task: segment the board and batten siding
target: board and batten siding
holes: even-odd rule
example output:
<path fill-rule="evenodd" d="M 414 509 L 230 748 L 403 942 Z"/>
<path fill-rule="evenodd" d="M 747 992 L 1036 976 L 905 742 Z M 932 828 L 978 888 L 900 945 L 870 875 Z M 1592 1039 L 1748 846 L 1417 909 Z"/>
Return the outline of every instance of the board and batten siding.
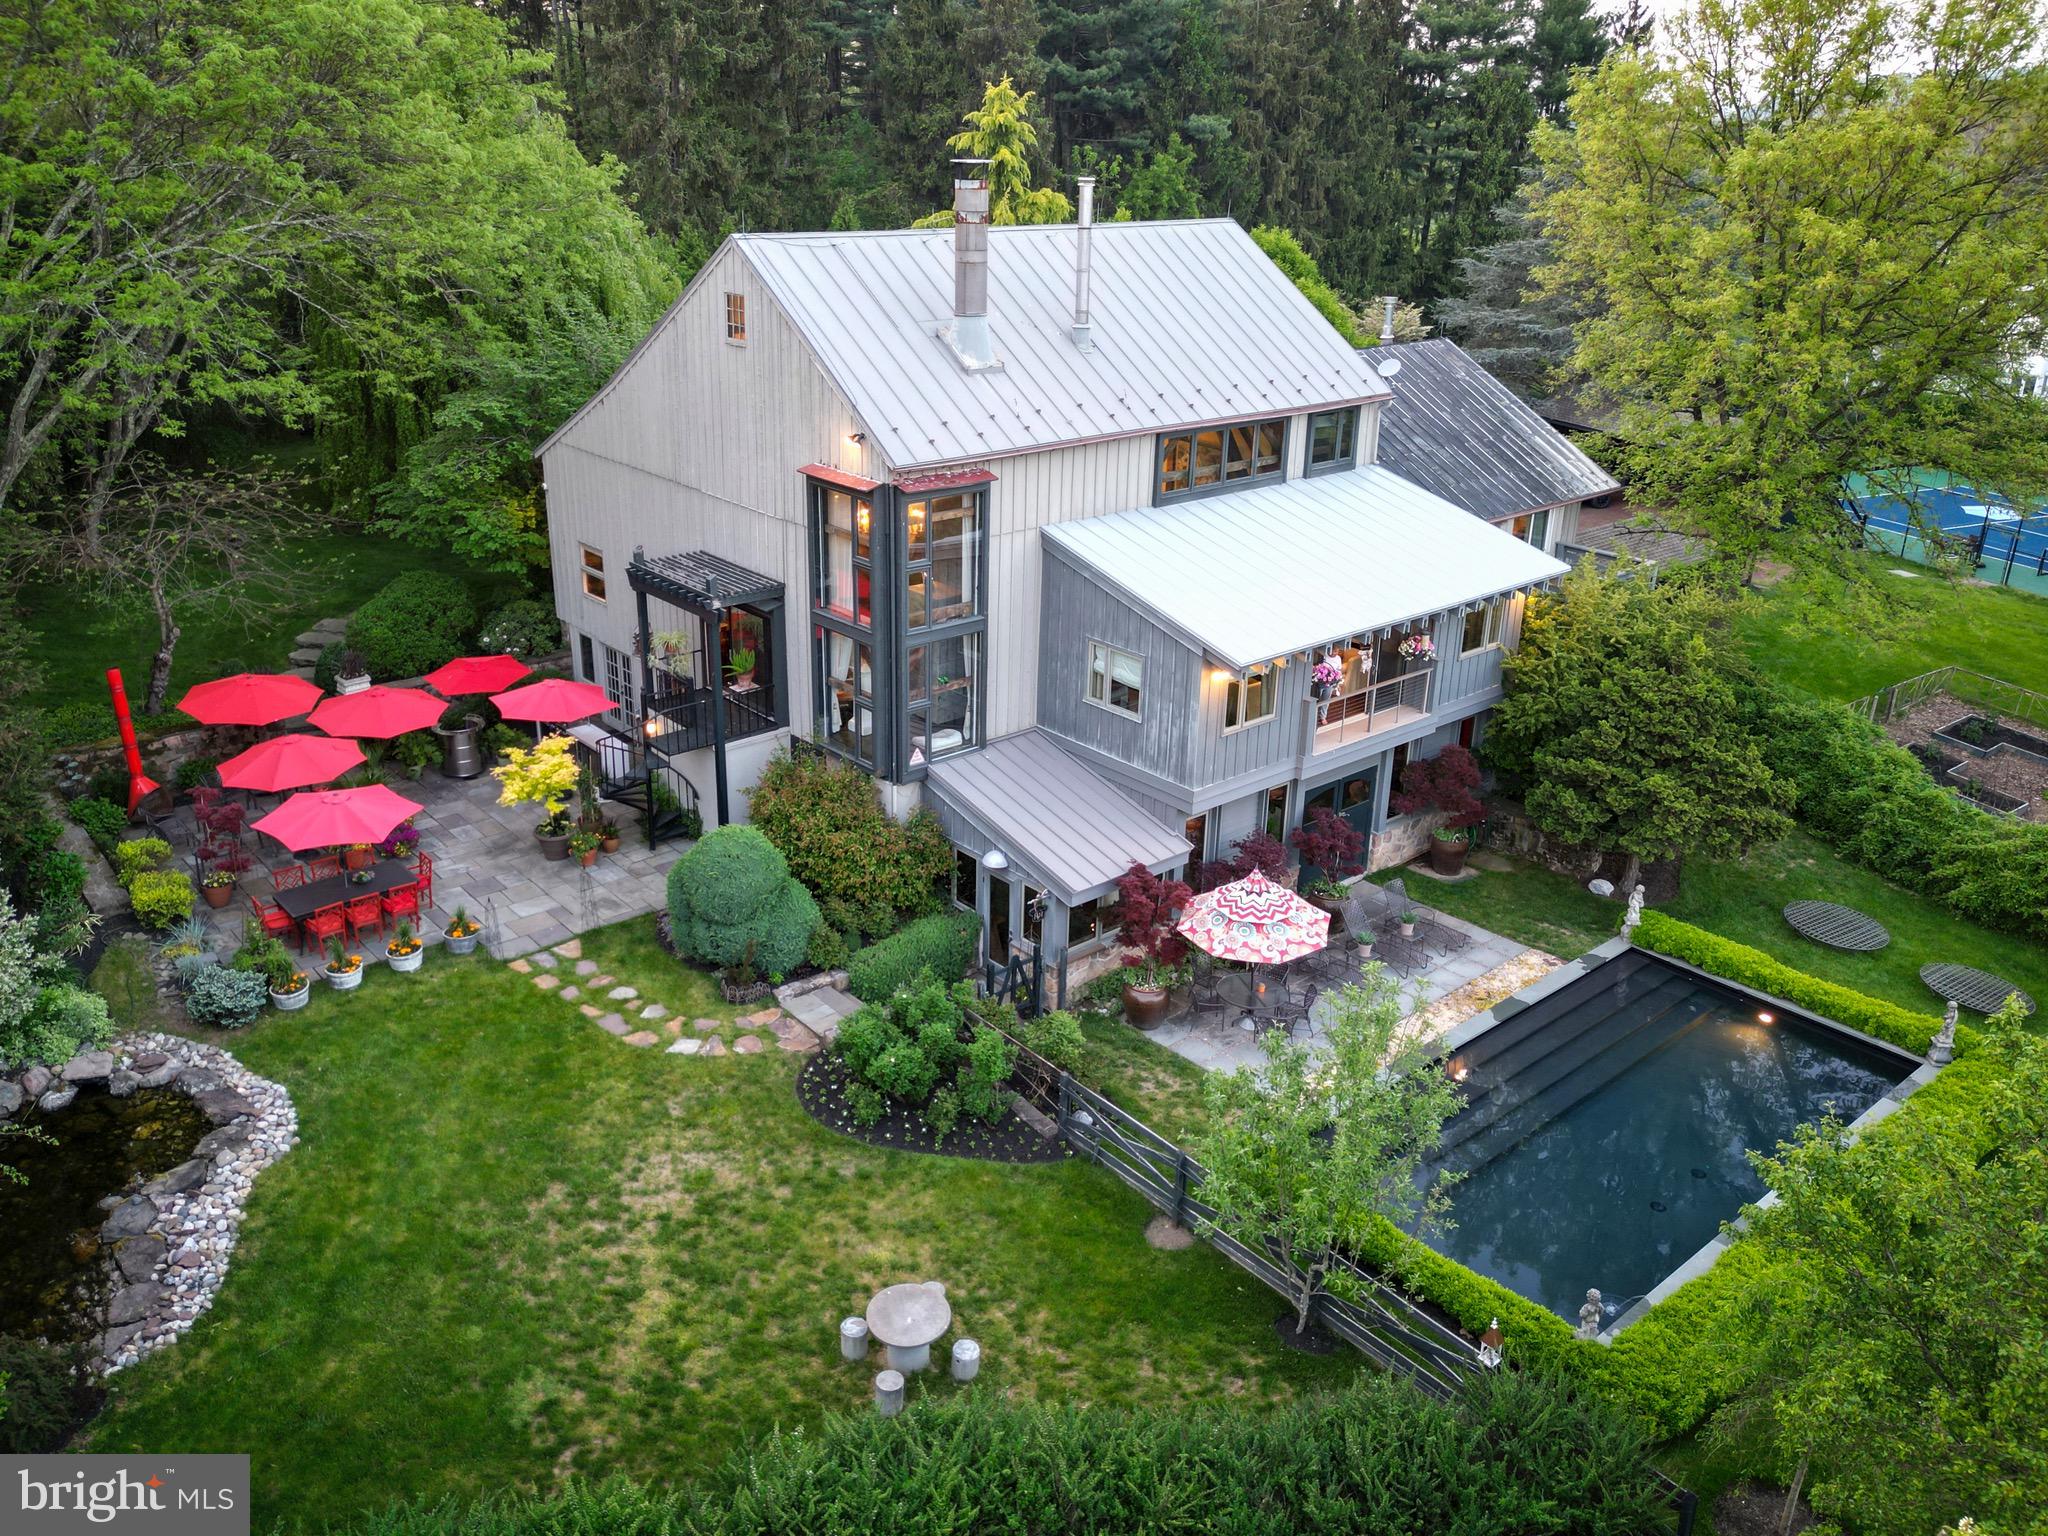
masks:
<path fill-rule="evenodd" d="M 874 479 L 887 473 L 873 449 L 851 439 L 861 428 L 850 406 L 739 250 L 728 244 L 713 256 L 627 364 L 543 456 L 557 610 L 567 624 L 631 655 L 636 621 L 625 568 L 636 545 L 653 555 L 704 549 L 783 581 L 789 608 L 788 675 L 792 728 L 807 732 L 812 714 L 808 612 L 807 483 L 799 471 L 806 463 L 825 463 Z M 581 594 L 578 545 L 587 543 L 604 551 L 610 597 L 600 605 Z M 748 336 L 744 346 L 725 339 L 725 294 L 745 296 Z"/>

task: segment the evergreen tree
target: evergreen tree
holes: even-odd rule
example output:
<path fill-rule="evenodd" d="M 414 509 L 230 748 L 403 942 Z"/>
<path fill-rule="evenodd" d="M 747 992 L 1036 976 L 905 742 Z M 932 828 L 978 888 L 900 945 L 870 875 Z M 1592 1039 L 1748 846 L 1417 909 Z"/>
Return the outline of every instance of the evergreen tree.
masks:
<path fill-rule="evenodd" d="M 1147 163 L 1132 176 L 1120 198 L 1116 216 L 1121 219 L 1158 219 L 1196 217 L 1202 211 L 1193 173 L 1194 152 L 1177 133 L 1171 133 L 1165 146 L 1155 152 Z"/>
<path fill-rule="evenodd" d="M 1049 0 L 1043 7 L 1044 30 L 1038 47 L 1046 62 L 1044 93 L 1053 126 L 1055 164 L 1068 165 L 1077 146 L 1090 142 L 1106 152 L 1128 152 L 1144 144 L 1148 96 L 1173 43 L 1174 19 L 1168 0 Z"/>
<path fill-rule="evenodd" d="M 1250 202 L 1245 153 L 1232 132 L 1241 101 L 1218 18 L 1217 0 L 1182 0 L 1174 14 L 1174 29 L 1165 64 L 1151 97 L 1148 122 L 1152 142 L 1163 144 L 1176 132 L 1194 149 L 1196 176 L 1204 205 L 1214 212 L 1229 212 Z"/>
<path fill-rule="evenodd" d="M 1532 176 L 1495 216 L 1501 237 L 1456 261 L 1461 292 L 1443 299 L 1436 312 L 1445 330 L 1489 372 L 1524 397 L 1539 397 L 1553 390 L 1574 346 L 1573 326 L 1587 315 L 1587 299 L 1576 290 L 1560 287 L 1538 294 L 1534 274 L 1554 261 L 1554 251 L 1531 207 L 1537 184 Z"/>
<path fill-rule="evenodd" d="M 1324 0 L 1319 8 L 1330 57 L 1320 135 L 1336 172 L 1330 182 L 1316 249 L 1324 271 L 1339 289 L 1360 303 L 1390 291 L 1417 297 L 1400 231 L 1411 195 L 1402 177 L 1402 138 L 1411 125 L 1400 63 L 1407 23 L 1403 0 Z"/>
<path fill-rule="evenodd" d="M 1571 70 L 1595 66 L 1610 46 L 1605 22 L 1593 13 L 1590 0 L 1539 0 L 1528 46 L 1537 111 L 1545 121 L 1562 121 L 1572 84 Z"/>
<path fill-rule="evenodd" d="M 945 203 L 951 178 L 945 142 L 979 98 L 982 85 L 965 63 L 964 46 L 970 16 L 962 0 L 900 0 L 894 20 L 882 37 L 877 75 L 877 122 L 896 174 L 918 207 Z"/>
<path fill-rule="evenodd" d="M 1038 0 L 975 0 L 963 34 L 964 61 L 978 87 L 1009 76 L 1020 90 L 1034 93 L 1043 89 L 1046 66 L 1037 49 L 1045 27 Z"/>
<path fill-rule="evenodd" d="M 1034 185 L 1033 163 L 1039 136 L 1032 119 L 1033 93 L 1018 93 L 1008 77 L 987 87 L 979 106 L 965 114 L 965 127 L 946 141 L 954 155 L 988 162 L 984 171 L 990 186 L 990 222 L 994 224 L 1038 224 L 1063 222 L 1073 217 L 1073 204 L 1061 191 Z M 946 207 L 917 221 L 917 227 L 939 227 L 951 222 L 954 214 Z"/>

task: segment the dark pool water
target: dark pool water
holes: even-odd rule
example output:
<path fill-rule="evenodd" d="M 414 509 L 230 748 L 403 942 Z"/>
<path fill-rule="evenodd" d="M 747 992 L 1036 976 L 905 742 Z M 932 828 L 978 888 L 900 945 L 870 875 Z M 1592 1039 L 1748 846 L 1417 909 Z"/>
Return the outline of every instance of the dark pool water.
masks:
<path fill-rule="evenodd" d="M 97 1331 L 89 1314 L 92 1289 L 100 1285 L 104 1266 L 98 1249 L 98 1229 L 107 1216 L 100 1202 L 110 1195 L 123 1195 L 187 1160 L 211 1124 L 186 1095 L 169 1089 L 145 1090 L 117 1099 L 102 1088 L 86 1088 L 70 1106 L 49 1114 L 31 1112 L 26 1122 L 47 1132 L 52 1144 L 15 1137 L 0 1145 L 0 1157 L 26 1175 L 26 1184 L 0 1180 L 0 1333 L 67 1339 Z"/>
<path fill-rule="evenodd" d="M 1763 1190 L 1744 1154 L 1768 1150 L 1829 1111 L 1851 1120 L 1915 1069 L 1913 1060 L 1816 1022 L 1792 1016 L 1639 953 L 1629 953 L 1503 1022 L 1470 1044 L 1451 1065 L 1465 1071 L 1469 1105 L 1446 1127 L 1444 1166 L 1467 1174 L 1452 1194 L 1453 1229 L 1430 1238 L 1432 1247 L 1575 1322 L 1588 1287 L 1601 1289 L 1609 1321 L 1678 1267 Z"/>

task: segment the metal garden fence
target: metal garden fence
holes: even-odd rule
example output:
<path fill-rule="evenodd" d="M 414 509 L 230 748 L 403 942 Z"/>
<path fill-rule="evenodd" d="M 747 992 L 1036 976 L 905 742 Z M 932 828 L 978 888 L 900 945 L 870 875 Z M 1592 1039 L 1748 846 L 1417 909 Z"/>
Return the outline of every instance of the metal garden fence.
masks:
<path fill-rule="evenodd" d="M 1948 666 L 1909 678 L 1851 703 L 1849 707 L 1880 725 L 1887 724 L 1936 694 L 1946 693 L 1962 701 L 2013 718 L 2048 728 L 2048 695 L 1962 667 Z"/>

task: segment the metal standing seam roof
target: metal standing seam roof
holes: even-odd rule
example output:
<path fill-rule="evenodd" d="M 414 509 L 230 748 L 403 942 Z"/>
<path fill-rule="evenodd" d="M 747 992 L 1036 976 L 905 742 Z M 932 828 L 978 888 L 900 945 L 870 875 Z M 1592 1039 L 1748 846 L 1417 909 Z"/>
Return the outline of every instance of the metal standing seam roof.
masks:
<path fill-rule="evenodd" d="M 1378 461 L 1394 472 L 1488 521 L 1605 495 L 1619 489 L 1618 482 L 1450 340 L 1434 339 L 1375 348 L 1375 359 L 1397 358 L 1402 366 L 1389 381 L 1393 399 L 1381 413 Z"/>
<path fill-rule="evenodd" d="M 1044 527 L 1041 536 L 1217 660 L 1239 669 L 1350 635 L 1401 624 L 1563 576 L 1568 566 L 1378 465 L 1169 505 Z"/>
<path fill-rule="evenodd" d="M 1068 904 L 1083 900 L 1139 863 L 1157 872 L 1185 862 L 1191 853 L 1184 829 L 1168 826 L 1041 731 L 1033 729 L 999 739 L 980 750 L 934 761 L 929 770 L 928 785 L 950 806 L 1043 880 Z"/>
<path fill-rule="evenodd" d="M 1388 388 L 1365 357 L 1342 338 L 1234 221 L 1220 219 L 1103 223 L 1092 226 L 1092 352 L 1072 340 L 1076 225 L 990 227 L 989 328 L 1001 368 L 965 371 L 941 334 L 951 323 L 954 279 L 951 229 L 732 236 L 853 407 L 873 443 L 896 471 L 1190 425 L 1384 398 Z"/>

